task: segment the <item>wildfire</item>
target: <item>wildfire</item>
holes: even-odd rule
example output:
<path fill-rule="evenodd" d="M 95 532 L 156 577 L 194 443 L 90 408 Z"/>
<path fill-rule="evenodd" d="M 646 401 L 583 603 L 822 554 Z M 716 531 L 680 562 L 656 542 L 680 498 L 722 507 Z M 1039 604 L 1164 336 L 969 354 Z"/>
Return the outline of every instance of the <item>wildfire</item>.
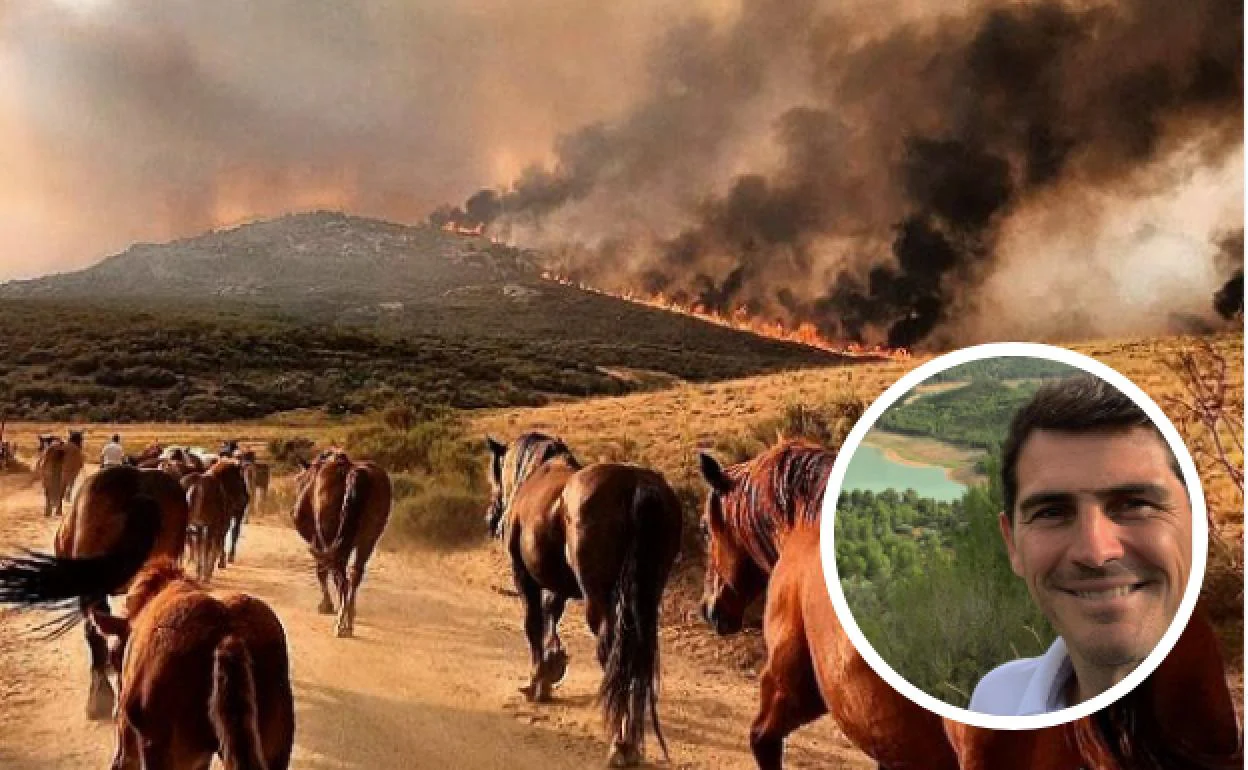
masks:
<path fill-rule="evenodd" d="M 772 339 L 790 342 L 841 355 L 883 356 L 895 359 L 909 359 L 909 351 L 901 348 L 893 349 L 880 346 L 868 346 L 853 342 L 835 342 L 821 335 L 813 324 L 804 321 L 793 328 L 779 321 L 767 321 L 751 315 L 743 307 L 728 315 L 721 314 L 698 304 L 685 304 L 673 300 L 663 294 L 646 295 L 629 291 L 616 293 L 575 281 L 566 276 L 550 271 L 543 271 L 543 279 L 589 292 L 695 318 L 722 326 Z"/>

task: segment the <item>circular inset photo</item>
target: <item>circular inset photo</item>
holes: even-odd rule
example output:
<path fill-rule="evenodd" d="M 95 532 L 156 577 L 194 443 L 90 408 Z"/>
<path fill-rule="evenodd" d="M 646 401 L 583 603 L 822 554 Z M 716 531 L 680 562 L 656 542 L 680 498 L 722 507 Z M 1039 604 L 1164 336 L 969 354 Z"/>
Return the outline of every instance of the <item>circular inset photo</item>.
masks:
<path fill-rule="evenodd" d="M 996 729 L 1031 729 L 1062 724 L 1108 706 L 1142 682 L 1171 650 L 1191 615 L 1203 580 L 1207 548 L 1205 503 L 1196 469 L 1175 428 L 1156 404 L 1125 377 L 1092 359 L 1061 348 L 1022 342 L 976 346 L 940 357 L 906 374 L 868 409 L 841 446 L 824 496 L 820 548 L 828 590 L 845 630 L 867 663 L 893 687 L 922 706 L 961 723 Z"/>

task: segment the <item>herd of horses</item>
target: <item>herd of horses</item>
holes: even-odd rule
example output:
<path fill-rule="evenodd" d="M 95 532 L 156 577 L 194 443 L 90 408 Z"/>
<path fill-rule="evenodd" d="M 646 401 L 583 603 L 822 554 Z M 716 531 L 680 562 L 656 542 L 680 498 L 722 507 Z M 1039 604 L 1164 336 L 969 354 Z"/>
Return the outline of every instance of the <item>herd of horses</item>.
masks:
<path fill-rule="evenodd" d="M 850 742 L 886 769 L 1145 770 L 1242 767 L 1242 735 L 1211 623 L 1198 608 L 1171 654 L 1143 684 L 1116 704 L 1090 717 L 1045 730 L 985 730 L 942 719 L 897 693 L 866 664 L 843 631 L 826 590 L 818 548 L 821 501 L 835 456 L 829 449 L 802 441 L 782 441 L 748 461 L 724 466 L 707 452 L 697 455 L 707 491 L 699 522 L 707 559 L 701 615 L 716 634 L 737 633 L 750 603 L 762 597 L 767 658 L 760 679 L 759 709 L 747 739 L 759 768 L 780 768 L 787 735 L 828 714 Z M 249 490 L 236 446 L 225 446 L 210 467 L 176 476 L 168 455 L 150 468 L 151 457 L 100 471 L 85 479 L 57 530 L 53 553 L 0 559 L 0 603 L 63 608 L 50 624 L 61 633 L 83 618 L 92 664 L 88 718 L 116 717 L 116 767 L 207 767 L 216 753 L 228 768 L 286 768 L 293 744 L 294 718 L 285 631 L 270 607 L 254 596 L 208 592 L 213 567 L 231 562 Z M 558 631 L 567 600 L 581 600 L 603 674 L 598 694 L 609 740 L 608 763 L 619 767 L 640 764 L 648 725 L 667 756 L 659 715 L 660 603 L 681 552 L 683 511 L 677 494 L 658 471 L 627 463 L 581 463 L 562 439 L 531 431 L 506 444 L 488 438 L 492 489 L 485 527 L 502 542 L 524 610 L 531 671 L 522 692 L 530 701 L 548 701 L 567 673 L 569 658 Z M 302 467 L 296 478 L 291 521 L 312 554 L 321 591 L 320 612 L 337 612 L 335 633 L 351 637 L 363 573 L 388 520 L 392 487 L 384 469 L 330 448 Z M 111 615 L 108 598 L 125 593 L 126 616 Z M 60 458 L 57 480 L 74 470 L 73 449 Z M 108 669 L 119 672 L 120 698 L 115 704 Z M 225 554 L 225 518 L 233 524 L 234 542 Z M 179 566 L 189 545 L 195 578 Z M 65 491 L 54 485 L 57 506 Z"/>

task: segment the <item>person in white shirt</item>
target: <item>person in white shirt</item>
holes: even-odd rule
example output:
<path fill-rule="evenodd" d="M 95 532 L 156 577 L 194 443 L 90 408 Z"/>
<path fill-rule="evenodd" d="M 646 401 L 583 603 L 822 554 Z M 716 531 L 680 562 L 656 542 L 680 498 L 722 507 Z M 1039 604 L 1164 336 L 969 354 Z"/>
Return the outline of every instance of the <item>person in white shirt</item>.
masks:
<path fill-rule="evenodd" d="M 1042 656 L 1004 663 L 983 677 L 974 690 L 968 709 L 994 715 L 1028 715 L 1058 711 L 1095 697 L 1129 675 L 1157 645 L 1174 618 L 1191 572 L 1192 512 L 1180 469 L 1163 436 L 1132 400 L 1093 375 L 1080 375 L 1045 384 L 1015 416 L 1003 449 L 1002 474 L 1005 508 L 998 520 L 1013 571 L 1024 580 L 1031 596 L 1060 636 Z"/>
<path fill-rule="evenodd" d="M 104 446 L 100 455 L 100 462 L 101 468 L 115 467 L 124 464 L 125 458 L 124 450 L 121 444 L 119 435 L 114 434 L 109 443 Z"/>

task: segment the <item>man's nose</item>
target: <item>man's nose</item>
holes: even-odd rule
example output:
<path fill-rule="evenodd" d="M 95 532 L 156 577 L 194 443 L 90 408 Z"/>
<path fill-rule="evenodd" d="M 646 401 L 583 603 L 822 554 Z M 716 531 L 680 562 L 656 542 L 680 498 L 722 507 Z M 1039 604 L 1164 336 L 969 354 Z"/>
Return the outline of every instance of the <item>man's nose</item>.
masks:
<path fill-rule="evenodd" d="M 1108 516 L 1100 504 L 1090 504 L 1081 507 L 1077 515 L 1077 522 L 1074 534 L 1075 538 L 1070 555 L 1072 560 L 1084 566 L 1098 568 L 1111 561 L 1119 559 L 1124 555 L 1118 524 Z"/>

